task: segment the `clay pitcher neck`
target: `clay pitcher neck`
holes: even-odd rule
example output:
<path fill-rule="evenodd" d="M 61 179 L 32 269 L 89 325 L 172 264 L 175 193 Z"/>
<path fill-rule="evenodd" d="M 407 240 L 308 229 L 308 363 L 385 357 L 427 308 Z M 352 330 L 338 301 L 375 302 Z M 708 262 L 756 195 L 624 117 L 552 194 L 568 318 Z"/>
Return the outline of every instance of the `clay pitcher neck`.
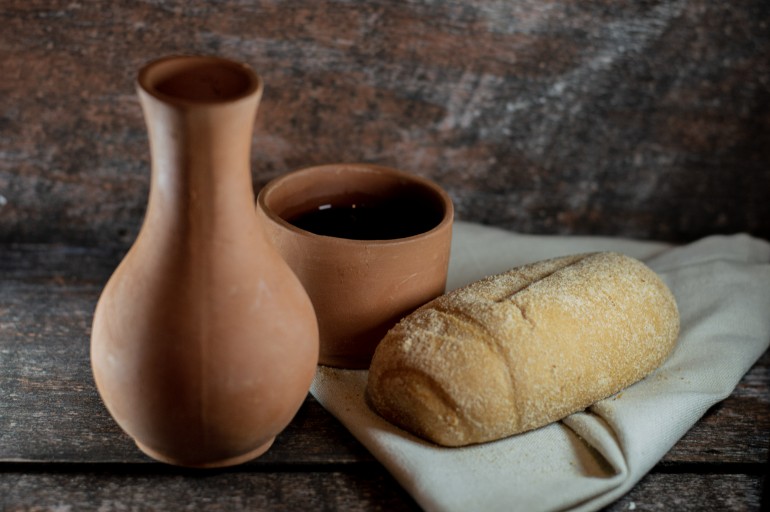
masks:
<path fill-rule="evenodd" d="M 187 218 L 199 214 L 203 218 L 211 219 L 213 215 L 221 216 L 225 211 L 243 212 L 245 208 L 253 208 L 254 201 L 250 170 L 250 153 L 253 125 L 263 88 L 260 78 L 249 68 L 242 64 L 215 57 L 192 56 L 188 57 L 171 57 L 152 62 L 139 71 L 137 89 L 147 125 L 150 143 L 152 175 L 147 221 L 153 221 L 155 217 L 168 219 L 180 216 Z"/>

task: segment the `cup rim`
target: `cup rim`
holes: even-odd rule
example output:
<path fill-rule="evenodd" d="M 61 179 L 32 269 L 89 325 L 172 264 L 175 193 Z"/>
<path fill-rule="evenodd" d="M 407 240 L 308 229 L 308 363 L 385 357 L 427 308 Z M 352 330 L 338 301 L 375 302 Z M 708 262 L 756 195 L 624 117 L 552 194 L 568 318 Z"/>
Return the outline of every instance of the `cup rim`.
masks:
<path fill-rule="evenodd" d="M 393 168 L 369 163 L 338 163 L 306 167 L 286 173 L 271 180 L 259 191 L 256 202 L 258 207 L 268 219 L 282 228 L 303 237 L 313 240 L 334 240 L 338 243 L 348 244 L 352 246 L 390 246 L 408 243 L 417 239 L 424 239 L 434 236 L 451 227 L 454 219 L 454 206 L 449 194 L 433 180 Z M 269 196 L 272 192 L 291 180 L 301 179 L 309 174 L 336 172 L 371 172 L 396 177 L 429 190 L 439 199 L 443 209 L 442 219 L 431 229 L 406 237 L 386 239 L 356 239 L 317 234 L 295 226 L 284 219 L 267 204 Z"/>

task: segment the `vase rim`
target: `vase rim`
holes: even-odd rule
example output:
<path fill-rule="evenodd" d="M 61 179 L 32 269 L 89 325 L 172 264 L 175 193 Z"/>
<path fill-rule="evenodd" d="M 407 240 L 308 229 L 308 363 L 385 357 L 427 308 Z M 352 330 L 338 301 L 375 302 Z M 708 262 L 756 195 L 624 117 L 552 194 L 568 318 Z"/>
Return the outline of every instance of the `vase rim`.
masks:
<path fill-rule="evenodd" d="M 149 62 L 140 69 L 137 76 L 137 85 L 139 89 L 164 102 L 179 105 L 217 105 L 233 103 L 248 97 L 261 95 L 263 84 L 258 74 L 247 64 L 221 57 L 201 55 L 173 55 L 160 58 Z"/>

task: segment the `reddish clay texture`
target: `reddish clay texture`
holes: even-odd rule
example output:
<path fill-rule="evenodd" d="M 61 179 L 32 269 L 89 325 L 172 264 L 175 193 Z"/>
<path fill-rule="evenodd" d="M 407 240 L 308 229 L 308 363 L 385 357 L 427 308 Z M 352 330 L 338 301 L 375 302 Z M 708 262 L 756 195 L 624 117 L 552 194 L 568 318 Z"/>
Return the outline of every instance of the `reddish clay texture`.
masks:
<path fill-rule="evenodd" d="M 408 173 L 370 164 L 332 164 L 295 171 L 271 181 L 260 192 L 257 199 L 257 212 L 271 240 L 302 282 L 314 305 L 320 330 L 320 364 L 348 368 L 367 368 L 376 346 L 390 327 L 411 311 L 444 292 L 450 252 L 454 206 L 445 191 L 431 181 Z M 336 202 L 354 201 L 362 196 L 389 199 L 405 197 L 418 198 L 436 218 L 435 225 L 423 232 L 402 238 L 365 240 L 321 235 L 297 227 L 286 220 L 299 213 Z M 419 223 L 420 219 L 405 221 Z"/>
<path fill-rule="evenodd" d="M 261 79 L 245 65 L 212 57 L 169 57 L 149 64 L 139 72 L 137 88 L 149 131 L 152 163 L 152 180 L 146 216 L 137 239 L 108 282 L 97 305 L 92 332 L 91 357 L 96 384 L 109 412 L 145 453 L 164 462 L 186 466 L 213 467 L 237 464 L 264 453 L 293 417 L 306 396 L 318 361 L 318 332 L 312 304 L 294 274 L 270 244 L 254 214 L 254 199 L 249 164 L 253 122 L 262 92 Z"/>

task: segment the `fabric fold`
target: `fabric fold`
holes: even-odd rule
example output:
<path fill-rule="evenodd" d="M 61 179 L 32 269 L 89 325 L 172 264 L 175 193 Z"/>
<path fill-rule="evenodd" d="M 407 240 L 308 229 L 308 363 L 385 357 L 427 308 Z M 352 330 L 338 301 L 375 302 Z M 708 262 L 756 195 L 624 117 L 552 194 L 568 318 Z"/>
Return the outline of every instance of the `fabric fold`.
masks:
<path fill-rule="evenodd" d="M 426 511 L 495 510 L 595 510 L 612 502 L 630 490 L 666 453 L 711 406 L 730 395 L 739 380 L 770 344 L 770 243 L 744 235 L 710 237 L 679 248 L 655 242 L 583 237 L 527 236 L 467 223 L 456 223 L 448 288 L 452 289 L 488 275 L 541 259 L 581 252 L 612 250 L 642 259 L 664 279 L 676 297 L 682 321 L 681 337 L 669 359 L 647 378 L 581 412 L 540 429 L 490 443 L 460 448 L 443 448 L 414 437 L 383 420 L 367 406 L 364 396 L 367 372 L 320 367 L 310 392 L 362 442 Z"/>

